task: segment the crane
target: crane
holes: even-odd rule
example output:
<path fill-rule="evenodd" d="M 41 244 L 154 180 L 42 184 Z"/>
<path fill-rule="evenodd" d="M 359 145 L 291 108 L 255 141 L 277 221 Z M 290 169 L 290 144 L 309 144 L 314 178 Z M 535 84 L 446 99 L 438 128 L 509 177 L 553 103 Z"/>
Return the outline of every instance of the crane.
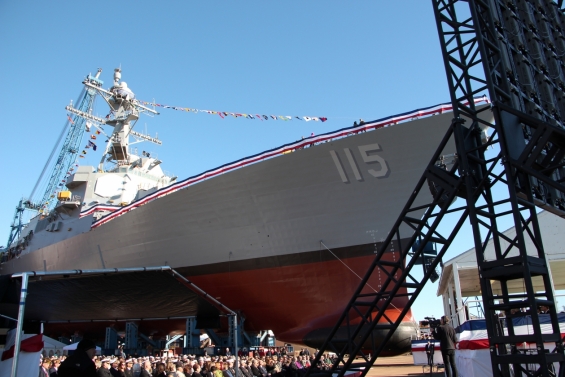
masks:
<path fill-rule="evenodd" d="M 71 113 L 61 134 L 60 141 L 67 130 L 65 138 L 60 148 L 58 156 L 52 169 L 46 187 L 40 200 L 36 202 L 32 201 L 34 195 L 42 181 L 45 174 L 48 170 L 56 150 L 53 150 L 33 190 L 28 199 L 21 199 L 16 208 L 6 248 L 9 248 L 12 243 L 18 239 L 24 226 L 23 217 L 25 210 L 38 211 L 46 213 L 52 209 L 56 202 L 56 192 L 64 186 L 65 176 L 75 162 L 79 152 L 85 129 L 85 118 L 76 114 Z M 99 68 L 95 76 L 88 74 L 83 83 L 85 86 L 79 97 L 77 110 L 87 114 L 91 113 L 97 93 L 97 88 L 101 88 L 104 82 L 99 79 L 102 69 Z M 56 145 L 60 145 L 59 141 Z"/>
<path fill-rule="evenodd" d="M 48 211 L 53 207 L 54 201 L 51 200 L 56 197 L 56 192 L 63 184 L 64 177 L 76 160 L 85 130 L 85 118 L 72 114 L 68 118 L 69 131 L 61 148 L 42 198 L 38 203 L 41 207 L 43 211 Z M 94 102 L 97 92 L 94 88 L 85 86 L 85 87 L 79 98 L 77 109 L 85 113 L 91 113 Z M 102 69 L 98 69 L 97 73 L 94 77 L 89 74 L 83 82 L 83 84 L 89 84 L 95 87 L 101 87 L 103 83 L 99 78 Z M 46 167 L 47 167 L 50 161 L 48 161 Z M 39 180 L 41 181 L 43 173 Z M 33 197 L 33 191 L 30 197 Z"/>

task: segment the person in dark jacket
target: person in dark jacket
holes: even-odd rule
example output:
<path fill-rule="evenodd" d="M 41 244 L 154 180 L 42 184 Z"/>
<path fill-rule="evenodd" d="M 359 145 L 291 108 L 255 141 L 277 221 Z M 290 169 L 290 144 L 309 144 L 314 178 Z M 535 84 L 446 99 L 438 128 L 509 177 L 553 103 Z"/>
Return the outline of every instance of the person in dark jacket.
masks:
<path fill-rule="evenodd" d="M 52 377 L 58 377 L 57 371 L 60 366 L 61 361 L 57 359 L 52 362 L 51 367 L 49 370 L 49 376 Z"/>
<path fill-rule="evenodd" d="M 449 324 L 449 318 L 445 316 L 441 316 L 441 325 L 437 327 L 433 333 L 433 337 L 438 340 L 440 340 L 440 347 L 445 367 L 445 371 L 448 377 L 458 377 L 458 373 L 455 361 L 455 345 L 457 341 L 455 329 Z"/>
<path fill-rule="evenodd" d="M 109 370 L 112 376 L 115 377 L 122 377 L 119 372 L 118 369 L 119 362 L 118 359 L 114 359 L 112 360 L 111 361 L 111 365 Z"/>
<path fill-rule="evenodd" d="M 151 377 L 152 375 L 151 363 L 149 360 L 145 360 L 147 361 L 144 361 L 142 367 L 143 367 L 140 374 L 140 377 Z"/>
<path fill-rule="evenodd" d="M 112 377 L 112 375 L 110 371 L 111 366 L 111 362 L 110 358 L 106 358 L 102 360 L 102 365 L 97 371 L 97 376 L 100 377 Z"/>
<path fill-rule="evenodd" d="M 263 376 L 258 367 L 258 363 L 256 359 L 253 359 L 252 362 L 250 369 L 253 376 L 256 377 L 266 377 L 264 376 Z"/>
<path fill-rule="evenodd" d="M 49 377 L 49 370 L 51 363 L 50 359 L 46 357 L 42 360 L 40 367 L 39 368 L 39 377 Z"/>
<path fill-rule="evenodd" d="M 88 339 L 84 339 L 77 344 L 77 348 L 74 353 L 62 362 L 57 372 L 58 377 L 97 377 L 95 363 L 92 360 L 96 353 L 96 347 L 94 342 Z"/>
<path fill-rule="evenodd" d="M 241 360 L 239 366 L 239 368 L 241 372 L 241 377 L 253 377 L 253 375 L 251 371 L 249 366 L 247 365 L 247 361 L 243 360 Z"/>
<path fill-rule="evenodd" d="M 230 358 L 227 362 L 226 368 L 223 371 L 224 376 L 231 377 L 236 377 L 236 372 L 234 368 L 234 361 L 231 359 Z"/>
<path fill-rule="evenodd" d="M 127 360 L 126 361 L 126 368 L 124 372 L 125 376 L 126 377 L 133 377 L 133 360 L 129 359 Z"/>
<path fill-rule="evenodd" d="M 195 364 L 193 368 L 193 372 L 192 377 L 203 377 L 200 372 L 201 372 L 201 368 L 199 364 Z"/>
<path fill-rule="evenodd" d="M 167 377 L 167 373 L 165 371 L 166 367 L 164 363 L 158 363 L 156 366 L 156 372 L 155 377 Z"/>

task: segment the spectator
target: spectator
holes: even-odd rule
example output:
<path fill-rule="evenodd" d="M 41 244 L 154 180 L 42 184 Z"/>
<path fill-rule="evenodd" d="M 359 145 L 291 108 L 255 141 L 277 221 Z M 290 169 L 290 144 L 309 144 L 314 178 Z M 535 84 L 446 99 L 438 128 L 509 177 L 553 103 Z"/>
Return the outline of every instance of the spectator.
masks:
<path fill-rule="evenodd" d="M 126 377 L 126 366 L 125 362 L 121 361 L 117 363 L 117 375 L 120 377 Z"/>
<path fill-rule="evenodd" d="M 264 377 L 260 371 L 258 367 L 259 367 L 257 358 L 254 358 L 251 363 L 251 367 L 250 369 L 253 376 L 254 377 Z"/>
<path fill-rule="evenodd" d="M 253 377 L 253 375 L 250 368 L 245 360 L 242 360 L 239 365 L 240 370 L 242 374 L 241 376 L 244 377 Z"/>
<path fill-rule="evenodd" d="M 127 361 L 126 359 L 125 365 L 126 365 L 124 373 L 125 377 L 133 377 L 133 361 L 132 359 L 128 359 Z"/>
<path fill-rule="evenodd" d="M 150 360 L 145 360 L 143 364 L 142 363 L 143 367 L 140 373 L 140 377 L 152 377 L 152 373 L 151 362 Z"/>
<path fill-rule="evenodd" d="M 97 371 L 97 376 L 100 377 L 112 377 L 112 375 L 110 371 L 111 366 L 111 362 L 110 358 L 106 358 L 102 360 L 102 365 Z"/>
<path fill-rule="evenodd" d="M 457 342 L 455 330 L 449 323 L 449 318 L 446 316 L 441 316 L 441 325 L 436 328 L 433 334 L 433 338 L 440 340 L 440 347 L 445 367 L 445 370 L 447 377 L 458 377 L 458 373 L 455 361 L 455 345 Z"/>
<path fill-rule="evenodd" d="M 76 376 L 91 377 L 97 376 L 96 368 L 94 363 L 92 360 L 96 352 L 96 347 L 94 342 L 88 339 L 84 339 L 79 342 L 75 351 L 71 356 L 62 361 L 57 371 L 57 377 L 72 377 Z"/>
<path fill-rule="evenodd" d="M 176 367 L 176 376 L 179 377 L 191 377 L 192 375 L 192 369 L 190 369 L 190 374 L 186 374 L 185 375 L 183 366 L 180 366 Z"/>
<path fill-rule="evenodd" d="M 137 359 L 138 358 L 132 359 L 133 365 L 132 367 L 133 377 L 140 377 L 142 368 L 141 365 L 142 361 Z"/>
<path fill-rule="evenodd" d="M 51 361 L 49 358 L 45 357 L 44 357 L 41 362 L 40 364 L 39 371 L 39 377 L 49 377 L 49 369 L 51 365 Z"/>
<path fill-rule="evenodd" d="M 155 377 L 167 377 L 167 373 L 165 371 L 166 368 L 164 363 L 160 362 L 156 364 L 156 372 Z"/>
<path fill-rule="evenodd" d="M 200 372 L 201 372 L 201 367 L 199 363 L 197 363 L 193 365 L 193 370 L 192 377 L 203 377 Z M 189 373 L 185 370 L 186 377 L 191 377 L 187 374 Z"/>

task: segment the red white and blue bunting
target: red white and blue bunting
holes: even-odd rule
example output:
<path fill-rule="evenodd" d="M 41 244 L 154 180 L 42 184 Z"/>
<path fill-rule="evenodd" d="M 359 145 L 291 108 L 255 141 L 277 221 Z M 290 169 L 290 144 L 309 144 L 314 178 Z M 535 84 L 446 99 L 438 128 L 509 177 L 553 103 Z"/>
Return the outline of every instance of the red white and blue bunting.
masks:
<path fill-rule="evenodd" d="M 269 115 L 254 114 L 250 113 L 239 113 L 210 110 L 205 110 L 192 108 L 164 105 L 152 102 L 140 101 L 138 102 L 146 106 L 160 107 L 180 111 L 198 113 L 206 113 L 212 115 L 217 115 L 223 118 L 231 116 L 235 118 L 244 118 L 265 121 L 272 120 L 289 121 L 294 120 L 307 121 L 319 121 L 323 122 L 327 121 L 328 117 L 300 116 Z"/>
<path fill-rule="evenodd" d="M 373 121 L 327 133 L 316 136 L 313 135 L 293 143 L 286 144 L 276 148 L 223 165 L 219 167 L 191 177 L 161 189 L 137 201 L 131 203 L 125 206 L 118 206 L 98 205 L 85 210 L 79 215 L 82 217 L 92 214 L 98 211 L 114 211 L 97 220 L 92 223 L 91 228 L 96 228 L 134 209 L 161 197 L 175 192 L 202 181 L 257 162 L 274 157 L 289 153 L 297 149 L 312 146 L 316 144 L 338 138 L 345 137 L 367 131 L 391 126 L 403 122 L 429 116 L 441 114 L 445 112 L 452 111 L 451 103 L 438 105 L 409 112 Z M 475 98 L 475 103 L 490 102 L 486 97 Z"/>

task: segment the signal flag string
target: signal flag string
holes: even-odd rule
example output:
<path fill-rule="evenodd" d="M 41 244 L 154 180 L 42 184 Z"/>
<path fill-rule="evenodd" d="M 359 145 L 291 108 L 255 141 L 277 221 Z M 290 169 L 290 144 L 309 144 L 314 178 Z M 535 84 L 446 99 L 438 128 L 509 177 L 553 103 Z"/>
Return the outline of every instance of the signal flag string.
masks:
<path fill-rule="evenodd" d="M 327 121 L 328 117 L 300 116 L 267 115 L 244 113 L 238 113 L 222 111 L 208 110 L 174 106 L 160 104 L 153 102 L 148 102 L 139 100 L 140 103 L 146 106 L 161 107 L 180 111 L 198 113 L 205 113 L 213 115 L 217 115 L 223 118 L 230 116 L 237 118 L 257 119 L 262 121 L 273 120 L 289 121 L 294 120 L 307 121 L 319 121 L 323 122 Z"/>
<path fill-rule="evenodd" d="M 441 114 L 446 111 L 452 111 L 452 105 L 446 103 L 419 109 L 412 111 L 348 127 L 316 136 L 312 135 L 302 140 L 282 145 L 278 147 L 222 165 L 164 187 L 144 197 L 124 206 L 95 205 L 81 212 L 80 217 L 87 216 L 99 211 L 107 212 L 92 223 L 91 228 L 96 228 L 120 216 L 161 197 L 175 192 L 216 176 L 224 174 L 230 171 L 274 157 L 290 153 L 294 151 L 338 138 L 346 137 L 360 133 L 390 126 L 413 119 Z M 490 103 L 489 99 L 485 97 L 474 98 L 474 103 L 478 104 L 482 102 Z"/>

